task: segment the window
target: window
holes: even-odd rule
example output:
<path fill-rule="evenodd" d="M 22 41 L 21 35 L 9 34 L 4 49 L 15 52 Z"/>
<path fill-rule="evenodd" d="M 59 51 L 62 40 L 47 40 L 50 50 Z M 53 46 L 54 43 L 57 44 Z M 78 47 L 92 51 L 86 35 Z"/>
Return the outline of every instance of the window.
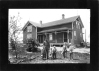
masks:
<path fill-rule="evenodd" d="M 32 34 L 27 34 L 27 38 L 29 39 L 32 38 Z"/>
<path fill-rule="evenodd" d="M 78 28 L 78 21 L 76 21 L 76 28 Z"/>
<path fill-rule="evenodd" d="M 76 36 L 76 31 L 74 31 L 74 36 Z"/>
<path fill-rule="evenodd" d="M 78 23 L 78 29 L 82 28 L 81 27 L 81 25 L 79 21 Z"/>
<path fill-rule="evenodd" d="M 74 23 L 73 25 L 74 29 L 76 27 L 76 23 Z"/>
<path fill-rule="evenodd" d="M 81 38 L 83 36 L 81 32 L 80 35 Z"/>
<path fill-rule="evenodd" d="M 50 33 L 49 36 L 49 40 L 52 40 L 52 33 Z"/>
<path fill-rule="evenodd" d="M 27 32 L 32 32 L 32 26 L 31 25 L 27 27 Z"/>
<path fill-rule="evenodd" d="M 80 26 L 78 21 L 78 23 L 78 29 L 81 29 L 79 28 Z"/>

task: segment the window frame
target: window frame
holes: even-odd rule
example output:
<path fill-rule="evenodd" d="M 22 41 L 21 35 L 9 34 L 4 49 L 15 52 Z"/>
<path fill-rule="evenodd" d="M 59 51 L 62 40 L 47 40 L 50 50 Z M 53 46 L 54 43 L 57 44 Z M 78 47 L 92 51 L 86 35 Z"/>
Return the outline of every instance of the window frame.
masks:
<path fill-rule="evenodd" d="M 76 28 L 78 28 L 78 21 L 76 19 Z"/>
<path fill-rule="evenodd" d="M 32 25 L 29 25 L 27 28 L 27 32 L 32 32 Z"/>
<path fill-rule="evenodd" d="M 76 36 L 76 31 L 74 31 L 74 36 Z"/>
<path fill-rule="evenodd" d="M 83 33 L 80 33 L 80 37 L 83 37 L 82 34 Z"/>
<path fill-rule="evenodd" d="M 32 34 L 30 33 L 27 34 L 27 39 L 28 39 L 32 38 Z M 31 35 L 31 36 L 30 37 L 30 35 Z"/>
<path fill-rule="evenodd" d="M 49 33 L 49 40 L 53 40 L 53 36 L 52 33 Z"/>

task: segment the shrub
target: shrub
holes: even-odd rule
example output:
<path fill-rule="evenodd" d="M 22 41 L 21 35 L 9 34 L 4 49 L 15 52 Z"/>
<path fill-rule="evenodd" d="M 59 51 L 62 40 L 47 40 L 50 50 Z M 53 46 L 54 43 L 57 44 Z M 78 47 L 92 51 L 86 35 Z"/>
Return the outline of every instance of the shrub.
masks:
<path fill-rule="evenodd" d="M 35 48 L 39 46 L 39 42 L 38 44 L 37 40 L 31 39 L 27 39 L 27 48 L 28 46 L 27 51 L 32 52 L 33 50 L 33 52 L 37 51 L 37 48 Z"/>

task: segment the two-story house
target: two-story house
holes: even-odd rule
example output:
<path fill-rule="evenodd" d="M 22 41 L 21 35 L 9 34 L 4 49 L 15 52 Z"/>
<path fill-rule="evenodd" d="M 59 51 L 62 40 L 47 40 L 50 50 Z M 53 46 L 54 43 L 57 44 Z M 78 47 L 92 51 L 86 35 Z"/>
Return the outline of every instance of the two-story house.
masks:
<path fill-rule="evenodd" d="M 60 44 L 58 43 L 63 44 L 65 42 L 74 44 L 78 44 L 83 41 L 83 37 L 82 28 L 84 27 L 82 22 L 80 16 L 76 16 L 68 18 L 65 19 L 64 16 L 64 14 L 62 14 L 62 19 L 55 21 L 43 24 L 42 25 L 42 21 L 40 21 L 40 24 L 29 21 L 26 23 L 22 30 L 23 30 L 23 42 L 26 43 L 26 40 L 32 38 L 33 38 L 39 41 L 39 43 L 43 43 L 43 42 L 45 39 L 46 37 L 50 42 L 51 43 L 56 43 Z"/>

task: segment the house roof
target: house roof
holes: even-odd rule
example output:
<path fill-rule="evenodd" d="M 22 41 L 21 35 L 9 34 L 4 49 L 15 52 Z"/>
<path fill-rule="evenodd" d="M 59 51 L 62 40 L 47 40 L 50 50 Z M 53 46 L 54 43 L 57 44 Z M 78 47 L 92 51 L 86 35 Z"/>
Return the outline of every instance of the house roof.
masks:
<path fill-rule="evenodd" d="M 30 21 L 27 22 L 25 26 L 24 26 L 22 30 L 24 30 L 27 26 L 29 23 L 30 23 L 36 27 L 41 27 L 41 28 L 53 26 L 62 24 L 66 23 L 64 24 L 75 21 L 78 17 L 79 18 L 81 17 L 79 16 L 80 15 L 68 18 L 55 21 L 47 23 L 41 25 L 41 24 Z M 81 24 L 82 26 L 83 27 L 84 27 L 83 24 Z M 81 19 L 80 18 L 81 23 L 82 23 Z"/>
<path fill-rule="evenodd" d="M 79 16 L 76 16 L 68 18 L 55 21 L 43 24 L 42 25 L 41 27 L 46 27 L 58 25 L 71 22 L 75 21 L 78 17 L 81 17 Z"/>
<path fill-rule="evenodd" d="M 30 23 L 34 26 L 37 27 L 41 27 L 41 25 L 37 23 L 30 21 L 28 21 L 22 29 L 23 30 L 26 28 L 29 23 Z"/>
<path fill-rule="evenodd" d="M 37 33 L 39 33 L 50 32 L 55 31 L 64 30 L 68 29 L 71 30 L 71 28 L 63 27 L 62 28 L 58 28 L 54 29 L 44 30 Z"/>

